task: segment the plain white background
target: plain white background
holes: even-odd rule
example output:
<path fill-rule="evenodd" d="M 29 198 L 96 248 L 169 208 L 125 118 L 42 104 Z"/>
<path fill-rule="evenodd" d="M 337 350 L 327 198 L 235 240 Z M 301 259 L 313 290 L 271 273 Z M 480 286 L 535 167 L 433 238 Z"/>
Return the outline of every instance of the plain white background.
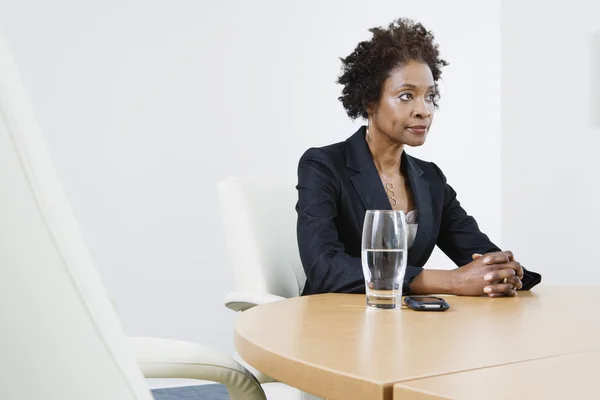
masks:
<path fill-rule="evenodd" d="M 592 12 L 585 28 L 566 31 L 566 38 L 555 31 L 559 17 L 535 23 L 541 2 L 533 1 L 519 17 L 518 2 L 504 2 L 496 1 L 375 2 L 353 1 L 226 1 L 222 2 L 137 0 L 78 1 L 0 0 L 0 26 L 12 47 L 27 90 L 59 174 L 95 260 L 128 334 L 162 336 L 203 342 L 231 352 L 233 313 L 221 304 L 226 292 L 233 289 L 217 209 L 216 182 L 229 175 L 271 175 L 295 185 L 297 159 L 309 147 L 342 141 L 360 126 L 348 119 L 337 99 L 341 88 L 334 83 L 340 69 L 339 57 L 349 54 L 360 40 L 369 39 L 367 30 L 401 16 L 416 18 L 436 33 L 443 55 L 451 64 L 443 72 L 441 107 L 425 147 L 407 150 L 412 154 L 438 163 L 458 193 L 462 203 L 497 244 L 508 244 L 525 257 L 524 263 L 555 282 L 562 282 L 565 261 L 576 262 L 570 251 L 591 249 L 598 221 L 587 217 L 593 210 L 593 178 L 594 148 L 581 148 L 582 140 L 597 141 L 589 121 L 592 113 L 584 85 L 590 74 L 585 36 L 592 27 Z M 583 254 L 577 261 L 580 274 L 569 274 L 570 282 L 599 282 L 599 271 L 581 277 L 587 268 Z M 431 268 L 451 268 L 453 264 L 437 251 L 428 263 Z M 559 116 L 562 127 L 545 120 L 547 115 Z M 568 48 L 572 40 L 580 40 L 573 55 Z M 565 41 L 557 51 L 551 38 Z M 565 86 L 554 86 L 558 75 Z M 530 36 L 529 47 L 519 39 Z"/>
<path fill-rule="evenodd" d="M 600 285 L 600 266 L 595 255 L 599 240 L 600 218 L 598 197 L 600 181 L 600 165 L 598 155 L 600 147 L 600 47 L 600 5 L 597 1 L 575 0 L 567 2 L 552 2 L 504 0 L 502 6 L 502 237 L 504 246 L 513 250 L 523 264 L 544 272 L 544 284 Z"/>

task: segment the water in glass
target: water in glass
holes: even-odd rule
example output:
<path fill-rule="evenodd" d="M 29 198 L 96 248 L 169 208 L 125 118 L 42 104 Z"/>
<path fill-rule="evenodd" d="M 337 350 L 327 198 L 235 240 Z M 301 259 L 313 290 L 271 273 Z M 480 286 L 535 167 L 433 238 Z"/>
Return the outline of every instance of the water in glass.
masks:
<path fill-rule="evenodd" d="M 407 261 L 407 233 L 405 217 L 403 211 L 379 210 L 368 210 L 363 228 L 362 247 L 362 264 L 366 288 L 367 306 L 375 308 L 392 309 L 399 307 Z"/>

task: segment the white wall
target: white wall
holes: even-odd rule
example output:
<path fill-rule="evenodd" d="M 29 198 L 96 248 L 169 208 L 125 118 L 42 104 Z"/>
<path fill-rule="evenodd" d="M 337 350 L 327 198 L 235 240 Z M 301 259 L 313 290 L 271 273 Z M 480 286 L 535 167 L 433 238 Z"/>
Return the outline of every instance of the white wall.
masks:
<path fill-rule="evenodd" d="M 521 261 L 532 269 L 543 273 L 544 282 L 548 284 L 600 284 L 600 270 L 595 254 L 600 228 L 599 196 L 600 170 L 597 151 L 600 147 L 600 124 L 594 124 L 600 116 L 600 101 L 593 102 L 594 92 L 593 82 L 600 82 L 600 65 L 593 66 L 593 50 L 596 60 L 600 60 L 600 43 L 593 49 L 593 35 L 600 33 L 600 2 L 588 0 L 577 0 L 562 2 L 503 0 L 502 5 L 502 236 L 505 246 L 512 249 Z"/>
<path fill-rule="evenodd" d="M 441 107 L 427 146 L 411 153 L 437 162 L 460 194 L 460 199 L 495 241 L 500 241 L 500 51 L 499 1 L 376 2 L 352 1 L 225 1 L 221 2 L 137 0 L 76 1 L 0 0 L 0 25 L 12 45 L 24 81 L 57 168 L 98 267 L 115 300 L 126 330 L 130 335 L 154 335 L 201 341 L 230 351 L 233 314 L 222 306 L 223 295 L 233 287 L 223 252 L 223 234 L 218 220 L 215 183 L 227 175 L 271 173 L 295 183 L 296 160 L 307 147 L 341 141 L 356 130 L 337 100 L 340 88 L 334 83 L 340 67 L 338 57 L 347 55 L 359 41 L 368 38 L 367 28 L 404 16 L 417 18 L 435 31 L 445 58 L 452 63 L 445 71 Z M 431 267 L 452 267 L 439 253 L 430 262 Z"/>

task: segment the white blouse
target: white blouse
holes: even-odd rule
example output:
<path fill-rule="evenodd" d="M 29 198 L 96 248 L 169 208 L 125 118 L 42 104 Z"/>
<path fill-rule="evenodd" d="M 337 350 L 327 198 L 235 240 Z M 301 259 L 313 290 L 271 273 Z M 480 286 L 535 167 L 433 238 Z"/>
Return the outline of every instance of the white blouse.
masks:
<path fill-rule="evenodd" d="M 414 240 L 416 236 L 418 226 L 417 221 L 417 210 L 412 210 L 407 213 L 405 218 L 407 226 L 408 231 L 408 235 L 407 239 L 408 249 L 412 247 Z"/>

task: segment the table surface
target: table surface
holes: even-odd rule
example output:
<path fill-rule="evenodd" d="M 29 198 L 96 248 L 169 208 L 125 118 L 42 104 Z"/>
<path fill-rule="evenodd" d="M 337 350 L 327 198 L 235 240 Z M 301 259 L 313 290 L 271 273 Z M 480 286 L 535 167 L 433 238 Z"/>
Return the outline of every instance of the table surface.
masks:
<path fill-rule="evenodd" d="M 329 400 L 392 399 L 395 383 L 597 349 L 600 344 L 600 314 L 595 306 L 600 294 L 600 288 L 541 287 L 528 292 L 520 292 L 516 298 L 459 297 L 445 296 L 452 308 L 444 312 L 419 312 L 404 308 L 393 311 L 366 309 L 364 295 L 327 294 L 294 298 L 255 307 L 240 314 L 236 320 L 234 342 L 237 351 L 249 364 L 280 381 Z"/>
<path fill-rule="evenodd" d="M 401 383 L 394 385 L 394 399 L 411 400 L 455 399 L 468 400 L 504 400 L 508 398 L 519 398 L 535 400 L 563 399 L 585 399 L 600 398 L 600 384 L 597 371 L 600 364 L 600 352 L 596 350 L 584 352 L 480 369 Z"/>

